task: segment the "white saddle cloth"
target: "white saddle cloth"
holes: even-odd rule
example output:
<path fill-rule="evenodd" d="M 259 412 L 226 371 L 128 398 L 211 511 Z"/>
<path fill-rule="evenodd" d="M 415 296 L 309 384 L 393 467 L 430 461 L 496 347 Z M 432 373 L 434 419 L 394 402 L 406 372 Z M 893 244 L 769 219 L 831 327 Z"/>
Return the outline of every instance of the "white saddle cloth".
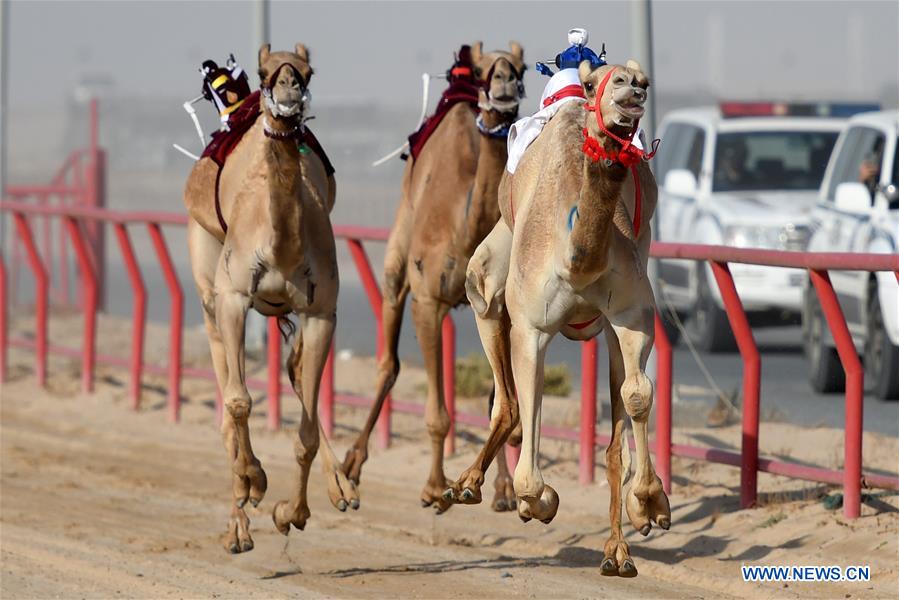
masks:
<path fill-rule="evenodd" d="M 560 109 L 567 102 L 573 101 L 585 103 L 586 99 L 575 96 L 569 96 L 558 100 L 551 104 L 539 110 L 533 116 L 520 118 L 511 126 L 507 141 L 508 155 L 506 169 L 509 173 L 514 173 L 527 148 L 538 136 L 547 123 Z M 570 85 L 580 85 L 577 69 L 570 68 L 562 70 L 553 75 L 545 87 L 541 97 L 540 106 L 542 107 L 546 98 L 555 94 L 560 90 Z M 643 149 L 644 145 L 643 141 L 644 135 L 642 129 L 638 129 L 634 137 L 634 146 Z"/>

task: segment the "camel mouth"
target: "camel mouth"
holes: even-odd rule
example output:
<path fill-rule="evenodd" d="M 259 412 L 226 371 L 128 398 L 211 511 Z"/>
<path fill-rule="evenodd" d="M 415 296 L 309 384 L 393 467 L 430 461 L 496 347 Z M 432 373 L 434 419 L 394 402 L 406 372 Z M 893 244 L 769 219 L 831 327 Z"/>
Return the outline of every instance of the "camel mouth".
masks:
<path fill-rule="evenodd" d="M 520 102 L 518 98 L 513 96 L 500 96 L 490 98 L 490 108 L 502 112 L 513 112 L 517 110 Z"/>

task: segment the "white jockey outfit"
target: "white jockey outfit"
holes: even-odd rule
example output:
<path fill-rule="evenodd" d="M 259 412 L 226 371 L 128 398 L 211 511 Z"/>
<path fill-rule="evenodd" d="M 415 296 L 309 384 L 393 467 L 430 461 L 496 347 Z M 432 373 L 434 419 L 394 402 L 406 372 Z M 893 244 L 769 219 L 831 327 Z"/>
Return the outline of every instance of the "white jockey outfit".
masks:
<path fill-rule="evenodd" d="M 540 108 L 535 114 L 529 117 L 524 117 L 512 124 L 509 132 L 507 144 L 508 154 L 506 169 L 509 173 L 514 173 L 527 148 L 538 136 L 547 123 L 560 109 L 567 102 L 575 101 L 585 103 L 577 68 L 565 68 L 554 74 L 546 85 L 541 97 Z M 642 129 L 638 128 L 634 136 L 633 145 L 641 150 L 645 148 L 645 135 Z M 579 89 L 579 95 L 575 95 Z"/>

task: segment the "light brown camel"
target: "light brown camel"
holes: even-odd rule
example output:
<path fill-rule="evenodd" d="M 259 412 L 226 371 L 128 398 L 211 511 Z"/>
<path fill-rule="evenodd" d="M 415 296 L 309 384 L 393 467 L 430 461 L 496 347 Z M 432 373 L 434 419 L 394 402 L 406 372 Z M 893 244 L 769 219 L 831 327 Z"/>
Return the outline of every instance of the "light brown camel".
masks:
<path fill-rule="evenodd" d="M 503 216 L 469 262 L 466 288 L 477 319 L 480 336 L 495 375 L 496 402 L 487 443 L 473 465 L 447 491 L 447 496 L 459 503 L 478 503 L 485 470 L 520 418 L 523 432 L 522 453 L 513 479 L 520 518 L 551 522 L 558 508 L 559 496 L 543 479 L 537 464 L 545 351 L 551 338 L 558 332 L 573 340 L 587 340 L 605 329 L 609 353 L 613 430 L 607 454 L 607 476 L 611 491 L 611 535 L 605 545 L 602 574 L 634 576 L 637 572 L 621 530 L 622 490 L 629 471 L 630 457 L 624 431 L 625 413 L 630 417 L 636 442 L 637 467 L 625 504 L 632 525 L 646 536 L 653 521 L 666 530 L 670 525 L 670 507 L 649 456 L 647 426 L 654 389 L 643 371 L 654 339 L 654 299 L 646 271 L 651 234 L 650 223 L 657 199 L 657 186 L 642 153 L 628 143 L 644 110 L 648 80 L 637 63 L 629 60 L 626 66 L 603 66 L 593 71 L 586 60 L 578 68 L 587 103 L 570 102 L 560 109 L 525 153 L 513 176 L 506 173 L 498 190 Z M 631 150 L 621 151 L 625 142 Z"/>
<path fill-rule="evenodd" d="M 444 399 L 442 365 L 442 321 L 452 307 L 465 301 L 465 269 L 472 252 L 498 220 L 497 189 L 507 156 L 505 137 L 495 137 L 483 132 L 502 128 L 516 118 L 521 92 L 520 83 L 524 68 L 522 47 L 510 41 L 510 51 L 483 52 L 481 41 L 472 45 L 471 56 L 475 74 L 482 84 L 479 101 L 482 130 L 476 125 L 476 116 L 467 103 L 453 105 L 414 162 L 408 161 L 403 177 L 401 197 L 385 255 L 382 317 L 386 348 L 379 362 L 376 400 L 363 431 L 347 453 L 343 466 L 345 474 L 358 485 L 371 433 L 384 400 L 396 381 L 400 367 L 397 352 L 404 305 L 408 292 L 412 292 L 412 315 L 429 381 L 425 417 L 432 446 L 431 472 L 421 495 L 422 506 L 434 506 L 440 514 L 452 505 L 442 497 L 448 483 L 443 469 L 444 441 L 450 425 Z M 497 493 L 493 508 L 504 511 L 515 506 L 511 478 L 503 460 L 497 478 Z"/>
<path fill-rule="evenodd" d="M 245 317 L 250 307 L 269 317 L 302 314 L 302 324 L 287 362 L 288 374 L 303 407 L 295 450 L 300 475 L 290 500 L 276 503 L 272 516 L 278 530 L 287 535 L 291 524 L 302 530 L 310 514 L 306 496 L 309 472 L 320 442 L 317 400 L 321 375 L 335 327 L 338 275 L 334 241 L 329 215 L 335 196 L 335 184 L 318 155 L 299 144 L 306 108 L 305 91 L 312 73 L 306 48 L 298 43 L 294 52 L 271 52 L 268 44 L 259 51 L 259 72 L 262 89 L 261 113 L 222 166 L 219 183 L 221 219 L 216 217 L 215 189 L 218 166 L 206 157 L 198 162 L 189 177 L 183 197 L 190 213 L 188 239 L 192 270 L 202 305 L 217 380 L 224 397 L 222 436 L 231 466 L 233 500 L 226 544 L 231 552 L 245 552 L 254 548 L 244 507 L 248 499 L 255 507 L 264 497 L 267 485 L 266 474 L 252 450 L 248 423 L 252 402 L 245 383 L 244 354 Z M 324 439 L 324 465 L 331 502 L 340 510 L 359 505 L 353 484 L 343 475 L 328 441 Z"/>

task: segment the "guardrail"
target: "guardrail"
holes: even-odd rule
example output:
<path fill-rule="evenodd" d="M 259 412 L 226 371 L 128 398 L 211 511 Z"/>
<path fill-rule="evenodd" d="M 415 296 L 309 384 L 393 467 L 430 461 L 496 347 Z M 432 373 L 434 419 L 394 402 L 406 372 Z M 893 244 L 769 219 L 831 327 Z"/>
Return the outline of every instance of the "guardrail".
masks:
<path fill-rule="evenodd" d="M 827 273 L 828 269 L 896 272 L 899 279 L 899 256 L 786 252 L 699 245 L 654 243 L 650 251 L 653 257 L 709 261 L 744 362 L 742 444 L 740 453 L 705 447 L 671 443 L 673 351 L 657 314 L 655 327 L 657 356 L 655 453 L 658 473 L 667 492 L 671 489 L 671 455 L 734 465 L 741 468 L 741 507 L 755 505 L 758 471 L 844 486 L 844 514 L 851 519 L 859 515 L 862 484 L 899 490 L 899 477 L 861 473 L 863 371 Z M 178 421 L 181 379 L 185 376 L 215 380 L 212 369 L 182 368 L 181 359 L 184 296 L 163 235 L 163 226 L 186 226 L 187 217 L 179 213 L 118 211 L 84 207 L 63 207 L 8 201 L 0 202 L 0 209 L 12 215 L 18 240 L 23 244 L 36 285 L 35 340 L 7 337 L 9 300 L 5 261 L 0 257 L 0 381 L 5 380 L 8 345 L 35 349 L 35 370 L 39 384 L 45 385 L 48 352 L 82 359 L 82 390 L 92 391 L 96 362 L 126 367 L 130 372 L 129 394 L 132 408 L 139 408 L 143 373 L 167 375 L 169 418 Z M 738 263 L 802 268 L 808 270 L 847 375 L 846 404 L 845 467 L 840 471 L 758 458 L 760 399 L 760 356 L 727 264 Z M 49 278 L 28 221 L 40 217 L 61 218 L 75 251 L 83 283 L 84 339 L 81 349 L 48 344 Z M 86 225 L 99 223 L 113 226 L 134 294 L 133 315 L 133 340 L 130 358 L 97 354 L 95 333 L 99 283 L 85 235 Z M 130 242 L 129 227 L 146 226 L 165 277 L 170 298 L 170 343 L 168 365 L 146 364 L 142 359 L 147 298 L 139 265 Z M 596 434 L 597 340 L 582 343 L 581 422 L 579 430 L 550 426 L 542 427 L 545 437 L 580 442 L 580 482 L 593 482 L 596 446 L 609 444 L 609 436 Z M 377 355 L 382 353 L 381 294 L 363 242 L 386 242 L 389 230 L 354 226 L 336 226 L 334 235 L 347 243 L 377 323 Z M 267 380 L 248 379 L 248 387 L 268 391 L 268 424 L 272 429 L 280 427 L 280 395 L 287 387 L 281 376 L 281 345 L 275 320 L 270 318 Z M 455 411 L 454 382 L 455 332 L 449 316 L 443 325 L 445 396 L 452 425 L 446 447 L 452 453 L 456 423 L 485 427 L 489 425 L 488 416 Z M 368 408 L 372 399 L 335 393 L 333 345 L 325 367 L 320 394 L 320 416 L 327 435 L 333 432 L 335 403 Z M 392 411 L 424 415 L 424 406 L 387 399 L 379 420 L 377 441 L 382 447 L 389 444 Z M 220 394 L 216 412 L 221 415 Z"/>

